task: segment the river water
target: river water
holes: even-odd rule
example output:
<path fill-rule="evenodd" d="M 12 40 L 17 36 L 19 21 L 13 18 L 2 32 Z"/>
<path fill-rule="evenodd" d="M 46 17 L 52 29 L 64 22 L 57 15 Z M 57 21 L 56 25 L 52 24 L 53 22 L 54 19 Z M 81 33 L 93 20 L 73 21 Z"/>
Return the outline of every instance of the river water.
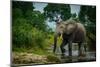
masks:
<path fill-rule="evenodd" d="M 63 58 L 61 55 L 61 51 L 59 47 L 57 47 L 56 51 L 56 55 L 59 59 L 60 58 L 61 61 L 64 62 L 83 62 L 92 61 L 96 61 L 96 52 L 94 51 L 88 51 L 84 52 L 83 50 L 83 53 L 85 53 L 85 56 L 83 56 L 79 57 L 78 54 L 78 46 L 77 45 L 73 45 L 72 48 L 72 55 L 73 56 L 69 57 L 68 46 L 67 44 L 64 48 L 66 49 L 65 56 Z"/>

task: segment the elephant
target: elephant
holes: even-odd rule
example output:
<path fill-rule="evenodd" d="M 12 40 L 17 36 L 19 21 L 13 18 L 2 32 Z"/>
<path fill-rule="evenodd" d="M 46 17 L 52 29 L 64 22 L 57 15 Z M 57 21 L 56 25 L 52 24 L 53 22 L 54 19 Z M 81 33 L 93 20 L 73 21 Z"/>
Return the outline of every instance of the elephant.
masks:
<path fill-rule="evenodd" d="M 57 37 L 62 36 L 62 45 L 61 43 L 60 47 L 62 54 L 60 55 L 64 56 L 65 54 L 64 55 L 65 51 L 64 47 L 67 43 L 68 45 L 69 56 L 72 56 L 72 43 L 78 43 L 78 56 L 81 56 L 82 54 L 82 44 L 83 44 L 85 52 L 86 50 L 86 45 L 82 43 L 84 43 L 85 43 L 86 39 L 86 30 L 83 24 L 81 23 L 79 22 L 81 21 L 72 20 L 74 19 L 68 19 L 70 20 L 63 21 L 56 23 L 56 29 L 54 37 L 54 45 L 53 52 L 55 53 L 57 42 Z"/>

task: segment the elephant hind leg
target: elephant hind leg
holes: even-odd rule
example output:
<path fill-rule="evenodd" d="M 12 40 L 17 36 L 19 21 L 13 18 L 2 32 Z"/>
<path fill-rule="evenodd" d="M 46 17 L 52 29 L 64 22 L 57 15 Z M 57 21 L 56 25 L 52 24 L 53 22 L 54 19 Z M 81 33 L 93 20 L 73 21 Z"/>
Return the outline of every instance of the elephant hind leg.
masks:
<path fill-rule="evenodd" d="M 81 56 L 82 56 L 82 48 L 81 50 L 82 46 L 82 44 L 81 41 L 78 45 L 79 49 L 78 47 L 78 55 Z"/>
<path fill-rule="evenodd" d="M 83 56 L 86 56 L 87 48 L 87 44 L 85 43 L 83 43 L 83 48 L 84 48 L 83 52 Z"/>

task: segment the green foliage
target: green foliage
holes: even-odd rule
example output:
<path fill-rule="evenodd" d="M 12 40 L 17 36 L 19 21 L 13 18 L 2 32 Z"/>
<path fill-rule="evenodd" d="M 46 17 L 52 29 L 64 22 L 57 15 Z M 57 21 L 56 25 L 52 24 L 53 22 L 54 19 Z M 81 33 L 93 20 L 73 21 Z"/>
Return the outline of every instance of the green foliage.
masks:
<path fill-rule="evenodd" d="M 28 47 L 33 47 L 38 45 L 38 47 L 42 48 L 43 43 L 45 40 L 44 41 L 45 35 L 42 31 L 41 31 L 33 27 L 31 26 L 33 25 L 28 24 L 28 22 L 24 19 L 17 19 L 15 23 L 16 23 L 13 27 L 13 43 L 16 44 L 16 48 L 18 46 L 19 47 L 23 46 Z"/>
<path fill-rule="evenodd" d="M 31 24 L 32 22 L 33 27 L 35 27 L 40 30 L 46 31 L 46 29 L 47 31 L 46 26 L 47 28 L 45 20 L 43 13 L 42 15 L 39 11 L 33 11 L 32 14 L 32 19 Z"/>
<path fill-rule="evenodd" d="M 79 16 L 79 20 L 85 25 L 87 36 L 86 38 L 88 49 L 93 51 L 94 50 L 95 52 L 96 48 L 96 6 L 81 6 L 80 9 Z"/>
<path fill-rule="evenodd" d="M 61 62 L 59 58 L 57 56 L 53 55 L 48 55 L 47 57 L 47 61 L 54 63 L 52 62 L 60 63 Z"/>
<path fill-rule="evenodd" d="M 46 44 L 44 45 L 46 37 L 46 32 L 45 34 L 46 28 L 45 19 L 43 14 L 42 14 L 38 11 L 33 11 L 33 6 L 31 2 L 24 2 L 14 1 L 13 4 L 13 9 L 12 16 L 13 14 L 12 19 L 12 36 L 13 42 L 12 40 L 13 44 L 13 48 L 15 48 L 12 50 L 17 50 L 19 47 L 19 49 L 22 48 L 20 49 L 24 48 L 22 49 L 27 48 L 25 49 L 31 48 L 33 49 L 34 47 L 34 49 L 39 48 L 44 49 L 44 47 Z"/>
<path fill-rule="evenodd" d="M 77 14 L 75 13 L 74 12 L 71 16 L 72 18 L 76 18 Z"/>
<path fill-rule="evenodd" d="M 94 6 L 81 6 L 80 8 L 79 19 L 84 22 L 86 21 L 85 17 L 87 14 L 87 17 L 90 21 L 95 23 L 96 21 L 96 7 Z"/>
<path fill-rule="evenodd" d="M 85 22 L 85 18 L 86 10 L 86 6 L 81 6 L 80 9 L 79 15 L 79 19 L 83 22 Z"/>
<path fill-rule="evenodd" d="M 49 34 L 47 39 L 48 45 L 49 46 L 53 45 L 54 41 L 54 34 Z M 58 37 L 57 40 L 57 46 L 60 46 L 62 42 L 62 37 Z"/>
<path fill-rule="evenodd" d="M 19 18 L 23 17 L 23 14 L 21 9 L 17 8 L 15 8 L 14 10 L 13 8 L 12 16 L 13 20 L 17 18 Z"/>
<path fill-rule="evenodd" d="M 24 15 L 24 12 L 25 14 L 27 10 L 33 11 L 34 7 L 33 8 L 33 3 L 31 2 L 17 1 L 12 1 L 12 8 L 15 8 L 13 9 L 17 8 L 21 9 Z"/>
<path fill-rule="evenodd" d="M 89 32 L 87 32 L 87 36 L 86 40 L 88 44 L 87 47 L 88 45 L 88 50 L 91 51 L 96 51 L 96 37 L 93 33 Z"/>
<path fill-rule="evenodd" d="M 71 10 L 69 5 L 63 4 L 53 4 L 49 3 L 44 9 L 44 13 L 46 17 L 46 18 L 50 18 L 51 21 L 55 21 L 54 18 L 56 16 L 59 14 L 60 14 L 62 19 L 65 20 L 69 19 L 71 16 L 71 11 L 69 10 Z"/>
<path fill-rule="evenodd" d="M 86 28 L 87 30 L 95 35 L 96 35 L 96 7 L 94 6 L 81 6 L 80 9 L 79 15 L 79 19 L 85 26 L 86 24 Z"/>
<path fill-rule="evenodd" d="M 12 30 L 13 36 L 13 43 L 17 44 L 18 47 L 22 46 L 28 42 L 28 39 L 27 41 L 28 37 L 29 36 L 27 36 L 29 31 L 30 31 L 31 26 L 30 28 L 30 26 L 25 19 L 17 19 L 14 23 Z M 23 24 L 23 22 L 24 22 L 24 23 Z"/>

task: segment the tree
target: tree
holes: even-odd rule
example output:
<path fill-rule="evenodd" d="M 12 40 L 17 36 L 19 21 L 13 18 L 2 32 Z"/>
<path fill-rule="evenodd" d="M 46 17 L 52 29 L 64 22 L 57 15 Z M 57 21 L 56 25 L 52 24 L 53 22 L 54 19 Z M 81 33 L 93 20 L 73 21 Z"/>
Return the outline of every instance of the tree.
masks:
<path fill-rule="evenodd" d="M 76 18 L 77 14 L 75 13 L 74 12 L 71 16 L 72 18 Z"/>
<path fill-rule="evenodd" d="M 81 6 L 80 8 L 79 19 L 83 24 L 87 24 L 86 25 L 87 30 L 95 34 L 96 32 L 95 28 L 96 30 L 96 7 L 94 6 Z"/>
<path fill-rule="evenodd" d="M 33 3 L 32 2 L 28 2 L 16 1 L 12 1 L 12 9 L 13 7 L 12 12 L 13 18 L 12 16 L 13 21 L 18 18 L 23 18 L 31 17 L 32 16 L 32 12 L 34 8 L 33 5 Z M 28 19 L 29 19 L 30 18 L 28 18 Z"/>
<path fill-rule="evenodd" d="M 31 48 L 36 47 L 43 48 L 46 37 L 45 33 L 46 29 L 46 25 L 44 16 L 41 12 L 37 11 L 34 11 L 34 7 L 32 2 L 25 2 L 17 1 L 13 1 L 12 4 L 12 36 L 13 46 L 14 48 L 18 47 L 16 48 L 21 48 L 25 47 L 29 48 L 33 47 Z"/>
<path fill-rule="evenodd" d="M 47 27 L 45 20 L 45 18 L 43 14 L 41 12 L 37 11 L 33 11 L 32 14 L 32 19 L 31 24 L 32 22 L 33 27 L 35 27 L 40 30 L 46 31 Z"/>
<path fill-rule="evenodd" d="M 95 23 L 96 21 L 96 7 L 94 6 L 81 6 L 80 8 L 79 19 L 84 22 L 85 22 L 85 17 L 87 16 L 90 21 Z"/>
<path fill-rule="evenodd" d="M 79 20 L 85 25 L 87 32 L 87 39 L 88 45 L 90 50 L 96 50 L 96 7 L 94 6 L 82 6 L 80 7 Z"/>
<path fill-rule="evenodd" d="M 27 10 L 33 11 L 34 7 L 33 8 L 33 3 L 32 2 L 28 2 L 18 1 L 12 1 L 12 8 L 18 8 L 22 10 L 24 15 L 24 12 L 25 14 Z"/>
<path fill-rule="evenodd" d="M 49 3 L 44 9 L 44 13 L 46 17 L 50 19 L 50 21 L 55 21 L 55 17 L 58 18 L 56 17 L 60 16 L 62 20 L 66 20 L 70 18 L 71 16 L 71 10 L 70 5 L 64 4 L 53 4 Z"/>
<path fill-rule="evenodd" d="M 13 17 L 12 18 L 13 20 L 11 21 L 16 21 L 17 17 L 18 18 L 22 19 L 20 18 L 26 19 L 28 23 L 32 25 L 34 27 L 35 27 L 40 30 L 46 31 L 46 25 L 44 16 L 41 12 L 37 11 L 34 11 L 34 7 L 32 2 L 25 2 L 17 1 L 13 1 L 12 4 L 12 9 L 13 7 L 12 13 Z M 14 25 L 14 22 L 13 23 Z"/>

